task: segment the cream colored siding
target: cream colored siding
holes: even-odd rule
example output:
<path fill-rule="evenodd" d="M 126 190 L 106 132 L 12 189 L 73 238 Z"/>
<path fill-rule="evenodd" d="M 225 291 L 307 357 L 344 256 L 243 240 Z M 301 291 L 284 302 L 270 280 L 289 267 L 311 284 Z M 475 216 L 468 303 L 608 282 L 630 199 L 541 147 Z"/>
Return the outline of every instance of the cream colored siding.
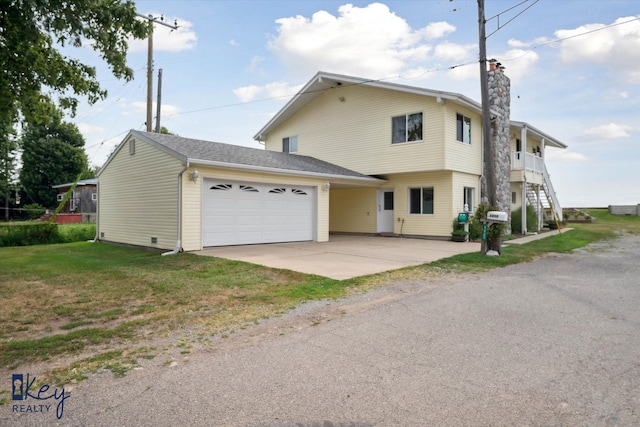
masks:
<path fill-rule="evenodd" d="M 480 175 L 482 171 L 482 140 L 481 115 L 470 110 L 456 105 L 452 102 L 447 102 L 446 107 L 445 143 L 446 147 L 445 169 Z M 456 125 L 456 120 L 457 114 L 461 114 L 471 119 L 471 144 L 464 143 L 457 140 Z"/>
<path fill-rule="evenodd" d="M 178 174 L 182 168 L 180 161 L 140 139 L 136 139 L 134 155 L 129 154 L 128 143 L 124 144 L 100 175 L 99 208 L 99 238 L 106 241 L 165 249 L 173 249 L 176 245 L 178 225 Z M 152 243 L 152 237 L 157 238 L 157 243 Z"/>
<path fill-rule="evenodd" d="M 270 150 L 282 151 L 282 138 L 294 135 L 298 136 L 298 154 L 309 155 L 366 174 L 384 174 L 444 169 L 444 104 L 438 104 L 435 98 L 357 85 L 352 85 L 329 90 L 301 110 L 292 118 L 267 135 L 266 148 Z M 423 141 L 395 144 L 391 144 L 392 128 L 392 117 L 423 112 Z"/>
<path fill-rule="evenodd" d="M 191 166 L 182 176 L 182 204 L 183 208 L 182 215 L 182 248 L 186 251 L 202 250 L 201 229 L 202 201 L 202 169 Z M 198 170 L 200 176 L 195 183 L 189 178 L 194 170 Z"/>
<path fill-rule="evenodd" d="M 375 233 L 377 225 L 376 220 L 376 195 L 377 190 L 374 188 L 363 188 L 359 189 L 332 189 L 330 196 L 330 232 Z"/>
<path fill-rule="evenodd" d="M 184 210 L 183 219 L 183 240 L 182 244 L 185 251 L 202 250 L 202 239 L 201 235 L 203 186 L 204 178 L 221 179 L 228 179 L 234 181 L 308 186 L 315 187 L 315 203 L 314 240 L 321 242 L 329 240 L 329 221 L 328 217 L 329 191 L 325 191 L 323 186 L 327 183 L 327 179 L 283 175 L 271 174 L 259 172 L 232 170 L 202 166 L 197 166 L 200 176 L 197 183 L 188 180 L 189 171 L 184 174 L 183 201 Z M 192 166 L 190 171 L 197 167 Z"/>
<path fill-rule="evenodd" d="M 398 234 L 442 237 L 451 234 L 451 225 L 454 215 L 452 207 L 452 174 L 448 172 L 435 172 L 431 173 L 391 175 L 387 177 L 389 182 L 384 187 L 394 187 L 395 208 L 394 232 Z M 428 188 L 434 188 L 434 215 L 416 214 L 409 214 L 409 188 Z"/>
<path fill-rule="evenodd" d="M 479 177 L 475 175 L 459 173 L 452 173 L 453 185 L 453 192 L 452 203 L 453 217 L 457 217 L 458 213 L 463 212 L 464 206 L 464 191 L 465 187 L 472 188 L 474 189 L 474 205 L 468 207 L 472 213 L 480 203 L 480 194 Z"/>

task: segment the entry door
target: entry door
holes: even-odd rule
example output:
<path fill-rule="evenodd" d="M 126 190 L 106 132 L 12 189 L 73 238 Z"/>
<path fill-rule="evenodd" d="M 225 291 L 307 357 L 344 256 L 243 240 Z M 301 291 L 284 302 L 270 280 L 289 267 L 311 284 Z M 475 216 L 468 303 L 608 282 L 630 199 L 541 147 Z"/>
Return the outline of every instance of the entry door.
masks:
<path fill-rule="evenodd" d="M 377 203 L 377 231 L 380 233 L 389 233 L 394 232 L 394 190 L 378 190 Z"/>

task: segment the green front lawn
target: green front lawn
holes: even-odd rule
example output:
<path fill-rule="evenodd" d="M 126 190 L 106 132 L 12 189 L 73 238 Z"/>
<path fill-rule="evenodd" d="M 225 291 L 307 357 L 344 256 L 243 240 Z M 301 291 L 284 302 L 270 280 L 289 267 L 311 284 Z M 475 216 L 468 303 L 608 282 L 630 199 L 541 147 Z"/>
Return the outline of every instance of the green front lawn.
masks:
<path fill-rule="evenodd" d="M 159 252 L 87 242 L 50 245 L 0 248 L 0 348 L 0 370 L 13 370 L 22 365 L 43 361 L 66 365 L 64 373 L 53 374 L 55 379 L 61 385 L 73 378 L 80 379 L 84 373 L 104 366 L 122 374 L 140 358 L 152 357 L 163 350 L 148 346 L 156 337 L 173 337 L 182 353 L 188 353 L 192 342 L 210 340 L 213 336 L 224 337 L 233 331 L 253 325 L 262 319 L 283 313 L 303 301 L 340 297 L 397 281 L 433 279 L 445 274 L 475 272 L 531 260 L 549 252 L 567 252 L 593 241 L 612 238 L 620 231 L 640 233 L 640 217 L 612 217 L 602 210 L 588 212 L 599 220 L 594 224 L 575 224 L 575 230 L 520 246 L 508 246 L 501 257 L 488 257 L 477 254 L 465 254 L 429 264 L 343 281 L 223 259 L 187 254 L 160 256 Z M 70 356 L 76 359 L 72 362 L 63 362 Z"/>

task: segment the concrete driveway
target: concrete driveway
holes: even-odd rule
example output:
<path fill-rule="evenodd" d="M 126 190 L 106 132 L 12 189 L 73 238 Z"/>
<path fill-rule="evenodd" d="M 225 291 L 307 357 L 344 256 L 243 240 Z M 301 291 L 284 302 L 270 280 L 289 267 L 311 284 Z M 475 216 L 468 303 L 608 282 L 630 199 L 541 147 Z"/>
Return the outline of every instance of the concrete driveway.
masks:
<path fill-rule="evenodd" d="M 332 235 L 329 242 L 300 242 L 220 247 L 206 248 L 202 251 L 192 252 L 197 254 L 244 261 L 270 267 L 287 269 L 310 274 L 314 274 L 341 280 L 430 262 L 458 254 L 480 251 L 480 243 L 460 243 L 444 241 L 404 238 L 343 235 Z"/>

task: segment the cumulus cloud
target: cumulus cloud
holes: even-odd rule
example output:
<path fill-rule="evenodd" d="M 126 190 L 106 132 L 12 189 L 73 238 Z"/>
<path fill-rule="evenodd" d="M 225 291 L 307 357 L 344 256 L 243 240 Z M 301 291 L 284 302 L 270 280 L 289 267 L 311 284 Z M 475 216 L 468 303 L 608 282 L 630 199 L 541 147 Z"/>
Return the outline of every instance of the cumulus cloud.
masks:
<path fill-rule="evenodd" d="M 595 138 L 600 139 L 610 139 L 627 138 L 632 135 L 628 131 L 632 129 L 630 126 L 612 123 L 602 125 L 590 128 L 584 131 L 585 135 Z"/>
<path fill-rule="evenodd" d="M 473 44 L 464 45 L 448 42 L 444 42 L 437 45 L 434 51 L 434 57 L 446 61 L 461 61 L 474 56 L 477 50 L 477 45 Z"/>
<path fill-rule="evenodd" d="M 179 108 L 170 104 L 161 104 L 161 118 L 167 118 L 180 112 Z M 134 114 L 146 113 L 147 106 L 146 102 L 134 102 L 130 104 L 132 108 Z M 152 107 L 153 116 L 155 117 L 157 110 L 157 105 L 154 101 Z M 141 118 L 146 118 L 146 116 L 142 115 Z M 127 112 L 125 115 L 129 115 Z"/>
<path fill-rule="evenodd" d="M 282 82 L 274 82 L 263 86 L 252 85 L 238 88 L 233 90 L 233 93 L 243 102 L 249 102 L 254 100 L 259 96 L 267 98 L 284 98 L 291 97 L 301 89 L 302 85 L 293 86 L 288 83 Z"/>
<path fill-rule="evenodd" d="M 545 158 L 548 160 L 560 163 L 569 163 L 584 162 L 588 160 L 586 156 L 580 153 L 574 152 L 567 150 L 548 150 L 545 154 Z"/>
<path fill-rule="evenodd" d="M 640 62 L 640 21 L 637 16 L 617 18 L 612 24 L 594 23 L 581 26 L 574 29 L 563 29 L 555 32 L 556 37 L 563 40 L 560 44 L 560 56 L 563 61 L 570 64 L 593 63 L 607 66 L 626 77 L 630 81 L 634 83 L 640 83 L 640 70 L 637 66 Z M 607 25 L 615 25 L 605 29 Z"/>
<path fill-rule="evenodd" d="M 423 29 L 419 31 L 424 34 L 427 39 L 434 39 L 441 38 L 455 31 L 456 27 L 444 21 L 429 24 Z"/>
<path fill-rule="evenodd" d="M 81 123 L 77 123 L 77 126 L 80 131 L 85 137 L 88 136 L 99 134 L 103 132 L 104 132 L 104 128 L 99 126 L 92 125 L 87 123 L 79 122 Z"/>
<path fill-rule="evenodd" d="M 172 25 L 176 20 L 179 27 L 176 31 L 162 25 L 154 25 L 153 43 L 154 51 L 179 52 L 195 48 L 197 40 L 197 36 L 192 29 L 193 23 L 178 18 L 170 17 L 165 17 L 163 21 Z M 131 39 L 129 42 L 129 51 L 136 52 L 147 51 L 148 45 L 147 40 L 139 40 Z M 161 16 L 158 14 L 150 14 L 153 16 Z"/>
<path fill-rule="evenodd" d="M 455 31 L 455 27 L 445 22 L 433 23 L 423 28 L 415 30 L 403 19 L 391 11 L 388 6 L 378 3 L 373 3 L 361 8 L 348 4 L 339 7 L 336 17 L 327 11 L 317 11 L 310 18 L 299 16 L 276 19 L 279 33 L 270 39 L 268 46 L 290 70 L 294 70 L 299 78 L 305 78 L 320 70 L 376 78 L 388 77 L 399 74 L 403 71 L 416 67 L 428 57 L 433 48 L 427 41 L 438 38 Z"/>

